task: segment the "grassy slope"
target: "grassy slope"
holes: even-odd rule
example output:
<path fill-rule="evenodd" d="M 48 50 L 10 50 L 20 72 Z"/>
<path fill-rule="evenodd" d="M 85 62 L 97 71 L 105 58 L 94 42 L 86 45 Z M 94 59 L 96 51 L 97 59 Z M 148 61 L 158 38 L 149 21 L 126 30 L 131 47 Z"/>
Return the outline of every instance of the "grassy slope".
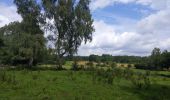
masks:
<path fill-rule="evenodd" d="M 160 77 L 156 76 L 152 76 L 152 80 L 153 84 L 150 89 L 146 90 L 141 90 L 135 89 L 132 85 L 130 81 L 120 78 L 115 78 L 114 81 L 113 85 L 110 85 L 102 83 L 94 83 L 92 80 L 92 76 L 88 73 L 90 72 L 86 72 L 78 71 L 80 72 L 62 71 L 7 71 L 6 74 L 16 76 L 16 81 L 15 83 L 5 82 L 0 81 L 0 100 L 42 100 L 40 99 L 49 100 L 102 100 L 169 100 L 170 96 L 169 94 L 170 92 L 170 78 Z M 170 75 L 169 71 L 165 73 Z"/>

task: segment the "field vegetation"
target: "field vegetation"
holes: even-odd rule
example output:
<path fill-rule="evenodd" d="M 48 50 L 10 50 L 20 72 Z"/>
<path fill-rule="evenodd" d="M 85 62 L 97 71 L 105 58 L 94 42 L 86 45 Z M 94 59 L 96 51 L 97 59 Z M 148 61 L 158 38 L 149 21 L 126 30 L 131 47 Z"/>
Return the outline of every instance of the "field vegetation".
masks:
<path fill-rule="evenodd" d="M 158 48 L 154 48 L 149 56 L 115 56 L 108 54 L 104 54 L 96 55 L 92 54 L 88 56 L 78 56 L 78 49 L 81 45 L 83 43 L 91 42 L 94 30 L 92 15 L 90 9 L 90 0 L 13 0 L 17 8 L 17 13 L 22 17 L 22 21 L 18 22 L 12 22 L 0 28 L 0 100 L 170 100 L 170 52 L 166 50 L 162 51 Z"/>

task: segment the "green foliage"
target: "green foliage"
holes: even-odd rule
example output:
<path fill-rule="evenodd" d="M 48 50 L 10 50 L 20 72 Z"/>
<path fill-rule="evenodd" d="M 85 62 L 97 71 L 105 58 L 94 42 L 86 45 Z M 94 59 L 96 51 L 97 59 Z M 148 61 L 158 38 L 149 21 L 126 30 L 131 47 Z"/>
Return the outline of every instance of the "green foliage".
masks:
<path fill-rule="evenodd" d="M 144 89 L 142 88 L 146 89 L 150 88 L 151 82 L 150 81 L 150 77 L 149 79 L 150 75 L 150 72 L 147 72 L 143 74 L 144 73 L 139 72 L 134 75 L 133 76 L 131 79 L 131 81 L 136 88 L 139 89 Z"/>
<path fill-rule="evenodd" d="M 77 61 L 75 60 L 72 65 L 72 70 L 77 71 L 79 68 Z"/>
<path fill-rule="evenodd" d="M 170 52 L 169 52 L 165 50 L 162 54 L 162 61 L 161 59 L 162 66 L 161 64 L 162 68 L 164 68 L 169 69 L 170 67 Z"/>
<path fill-rule="evenodd" d="M 113 68 L 117 67 L 117 64 L 114 62 L 111 63 L 111 68 Z"/>
<path fill-rule="evenodd" d="M 54 19 L 53 23 L 50 23 L 46 22 L 46 29 L 52 33 L 48 36 L 48 38 L 49 40 L 54 42 L 57 58 L 58 63 L 57 64 L 58 67 L 62 67 L 62 63 L 61 59 L 62 59 L 64 55 L 73 55 L 77 53 L 77 50 L 83 41 L 85 41 L 85 43 L 92 40 L 92 33 L 94 30 L 93 25 L 92 27 L 93 22 L 92 17 L 90 13 L 90 10 L 89 5 L 90 1 L 88 0 L 79 0 L 78 2 L 74 2 L 74 0 L 56 0 L 52 1 L 48 0 L 42 0 L 42 2 L 45 14 L 45 19 L 53 20 Z"/>
<path fill-rule="evenodd" d="M 159 69 L 161 66 L 161 52 L 159 48 L 154 48 L 152 52 L 150 57 L 151 59 L 151 64 L 155 67 L 157 67 L 154 69 Z"/>
<path fill-rule="evenodd" d="M 14 0 L 14 4 L 15 3 L 17 7 L 17 11 L 22 17 L 22 22 L 13 22 L 8 25 L 4 26 L 5 27 L 0 28 L 0 34 L 2 42 L 3 46 L 1 45 L 0 52 L 1 50 L 0 56 L 1 54 L 1 62 L 5 64 L 11 64 L 13 65 L 24 64 L 30 67 L 34 65 L 32 64 L 37 64 L 37 62 L 41 62 L 44 56 L 43 55 L 45 48 L 45 39 L 43 35 L 43 31 L 40 29 L 40 25 L 38 25 L 42 22 L 40 21 L 41 17 L 41 13 L 40 15 L 41 10 L 39 6 L 35 0 Z"/>
<path fill-rule="evenodd" d="M 97 55 L 90 55 L 89 57 L 89 61 L 92 62 L 99 62 L 100 61 L 100 57 Z"/>

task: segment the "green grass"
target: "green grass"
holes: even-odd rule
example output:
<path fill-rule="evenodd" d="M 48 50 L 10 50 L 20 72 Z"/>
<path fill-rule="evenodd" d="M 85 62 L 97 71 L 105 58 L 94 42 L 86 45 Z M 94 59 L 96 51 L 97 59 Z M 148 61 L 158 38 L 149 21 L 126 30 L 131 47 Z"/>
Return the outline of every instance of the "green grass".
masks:
<path fill-rule="evenodd" d="M 75 72 L 69 71 L 31 71 L 23 70 L 21 71 L 4 71 L 7 78 L 7 80 L 10 75 L 14 81 L 1 81 L 0 79 L 0 100 L 169 100 L 170 96 L 169 94 L 170 92 L 170 78 L 162 76 L 159 76 L 159 74 L 151 76 L 151 80 L 152 84 L 150 88 L 148 89 L 136 89 L 130 81 L 123 78 L 115 78 L 112 85 L 100 82 L 93 82 L 92 77 L 92 72 L 84 71 L 79 71 Z M 170 72 L 160 72 L 160 73 L 168 75 L 170 75 Z M 3 72 L 1 71 L 0 71 L 1 74 Z M 154 73 L 156 72 L 151 72 Z"/>

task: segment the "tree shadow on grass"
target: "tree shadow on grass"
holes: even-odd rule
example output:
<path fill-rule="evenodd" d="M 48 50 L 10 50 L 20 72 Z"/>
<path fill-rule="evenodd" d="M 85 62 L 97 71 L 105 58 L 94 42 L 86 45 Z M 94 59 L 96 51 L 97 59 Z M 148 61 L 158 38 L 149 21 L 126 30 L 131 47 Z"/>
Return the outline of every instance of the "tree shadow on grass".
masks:
<path fill-rule="evenodd" d="M 50 67 L 46 66 L 47 67 L 35 66 L 31 67 L 23 66 L 12 66 L 14 67 L 8 66 L 10 67 L 4 67 L 3 70 L 7 70 L 11 71 L 9 70 L 16 71 L 24 70 L 37 71 L 44 71 L 48 70 L 55 71 L 61 71 L 66 70 L 68 69 L 61 67 L 63 68 L 58 68 L 55 66 Z"/>
<path fill-rule="evenodd" d="M 157 74 L 157 76 L 162 76 L 163 77 L 170 78 L 170 75 L 162 74 Z"/>
<path fill-rule="evenodd" d="M 142 100 L 170 100 L 170 86 L 163 85 L 153 84 L 152 83 L 152 87 L 151 85 L 148 89 L 138 89 L 134 87 L 126 87 L 128 86 L 120 87 L 125 91 L 130 92 L 135 94 Z"/>

